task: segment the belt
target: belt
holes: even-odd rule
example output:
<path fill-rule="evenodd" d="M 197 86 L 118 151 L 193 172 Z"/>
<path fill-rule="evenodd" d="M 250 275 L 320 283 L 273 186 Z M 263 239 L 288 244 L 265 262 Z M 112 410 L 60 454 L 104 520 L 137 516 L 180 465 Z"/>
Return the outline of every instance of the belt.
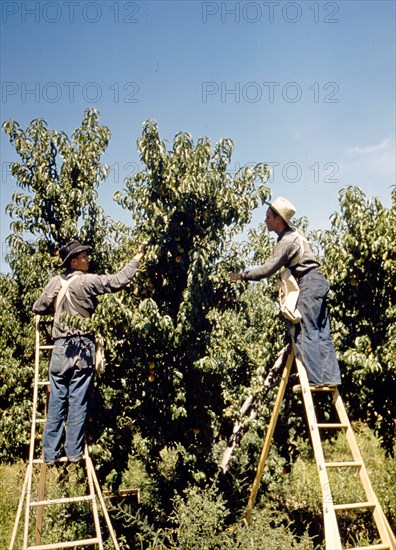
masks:
<path fill-rule="evenodd" d="M 61 336 L 54 339 L 54 341 L 61 340 L 69 340 L 69 341 L 73 339 L 88 339 L 92 341 L 93 342 L 95 341 L 93 335 L 88 333 L 83 334 L 79 333 L 75 333 L 77 334 L 70 334 L 66 336 Z"/>
<path fill-rule="evenodd" d="M 295 276 L 296 280 L 299 281 L 309 273 L 316 272 L 317 272 L 323 275 L 319 267 L 314 267 L 307 269 L 305 272 L 298 276 Z"/>

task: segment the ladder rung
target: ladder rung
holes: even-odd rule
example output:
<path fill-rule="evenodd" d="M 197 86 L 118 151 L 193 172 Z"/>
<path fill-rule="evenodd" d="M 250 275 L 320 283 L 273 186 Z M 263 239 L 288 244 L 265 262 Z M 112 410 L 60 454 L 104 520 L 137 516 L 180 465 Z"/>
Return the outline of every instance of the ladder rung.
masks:
<path fill-rule="evenodd" d="M 42 381 L 38 382 L 38 385 L 41 386 L 50 385 L 50 383 L 47 379 L 47 381 Z"/>
<path fill-rule="evenodd" d="M 120 499 L 129 499 L 133 500 L 134 503 L 138 505 L 140 504 L 140 490 L 138 489 L 121 489 L 116 492 L 118 493 L 113 493 L 110 491 L 103 491 L 101 495 L 105 498 L 115 499 L 113 498 Z"/>
<path fill-rule="evenodd" d="M 347 424 L 337 423 L 319 423 L 317 424 L 318 428 L 325 428 L 338 429 L 336 428 L 343 429 L 347 429 L 348 427 L 348 425 Z"/>
<path fill-rule="evenodd" d="M 56 459 L 56 463 L 63 462 L 69 462 L 69 459 L 66 457 L 61 457 Z M 33 463 L 37 464 L 41 464 L 44 463 L 43 457 L 38 459 L 33 459 Z M 81 457 L 80 462 L 86 459 L 86 455 L 85 454 Z"/>
<path fill-rule="evenodd" d="M 358 468 L 362 467 L 362 463 L 358 462 L 354 462 L 350 461 L 351 462 L 331 462 L 325 463 L 325 465 L 327 468 L 350 467 L 354 467 Z"/>
<path fill-rule="evenodd" d="M 88 539 L 74 541 L 48 544 L 35 546 L 30 546 L 25 550 L 46 550 L 64 548 L 72 548 L 77 546 L 90 545 L 98 544 L 101 542 L 99 538 L 92 538 Z"/>
<path fill-rule="evenodd" d="M 310 386 L 311 393 L 312 392 L 333 392 L 338 389 L 337 386 L 326 386 L 314 387 Z"/>
<path fill-rule="evenodd" d="M 54 345 L 40 345 L 39 348 L 40 350 L 53 349 L 54 347 Z"/>
<path fill-rule="evenodd" d="M 33 463 L 36 464 L 43 464 L 44 462 L 45 461 L 41 458 L 37 459 L 33 459 Z M 68 461 L 67 457 L 61 457 L 56 460 L 56 463 L 61 462 L 66 462 Z"/>
<path fill-rule="evenodd" d="M 51 500 L 47 500 L 32 502 L 30 502 L 29 506 L 34 507 L 38 506 L 42 506 L 56 504 L 62 504 L 78 502 L 83 501 L 93 500 L 93 498 L 90 494 L 85 496 L 64 498 L 60 498 Z"/>
<path fill-rule="evenodd" d="M 350 548 L 350 550 L 391 550 L 391 547 L 387 544 L 376 544 L 374 545 L 366 546 L 362 547 L 358 547 Z"/>
<path fill-rule="evenodd" d="M 36 424 L 42 424 L 46 422 L 46 419 L 37 419 L 35 420 Z"/>
<path fill-rule="evenodd" d="M 337 386 L 315 386 L 311 385 L 303 387 L 300 385 L 302 384 L 298 384 L 293 386 L 292 390 L 294 391 L 292 392 L 299 393 L 303 391 L 305 394 L 308 388 L 312 392 L 334 392 L 337 388 Z"/>
<path fill-rule="evenodd" d="M 337 510 L 344 510 L 362 508 L 372 508 L 376 506 L 376 504 L 377 503 L 368 501 L 368 502 L 349 503 L 345 504 L 340 504 L 334 505 L 334 509 Z"/>

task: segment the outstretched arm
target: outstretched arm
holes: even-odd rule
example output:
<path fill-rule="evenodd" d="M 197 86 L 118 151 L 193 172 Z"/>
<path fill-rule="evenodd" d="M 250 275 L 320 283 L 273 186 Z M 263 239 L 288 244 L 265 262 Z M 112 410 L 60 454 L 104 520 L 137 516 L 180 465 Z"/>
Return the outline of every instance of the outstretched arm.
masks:
<path fill-rule="evenodd" d="M 125 287 L 132 279 L 138 270 L 139 264 L 145 253 L 147 244 L 148 243 L 144 242 L 140 244 L 137 252 L 131 261 L 123 268 L 115 274 L 103 275 L 86 274 L 79 282 L 81 285 L 81 290 L 78 283 L 71 288 L 71 292 L 75 291 L 78 296 L 79 290 L 84 294 L 86 292 L 91 295 L 99 295 L 109 293 L 117 292 Z"/>

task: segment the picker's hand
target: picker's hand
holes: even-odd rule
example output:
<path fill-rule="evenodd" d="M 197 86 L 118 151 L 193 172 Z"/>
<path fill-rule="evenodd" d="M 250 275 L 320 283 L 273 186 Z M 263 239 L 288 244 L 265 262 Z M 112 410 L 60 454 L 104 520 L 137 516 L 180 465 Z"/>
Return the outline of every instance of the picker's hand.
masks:
<path fill-rule="evenodd" d="M 229 276 L 232 281 L 238 281 L 243 280 L 243 276 L 242 273 L 237 273 L 231 272 L 230 271 Z"/>
<path fill-rule="evenodd" d="M 143 241 L 139 246 L 138 253 L 145 254 L 148 243 L 148 241 Z"/>
<path fill-rule="evenodd" d="M 134 258 L 136 260 L 140 261 L 140 259 L 142 259 L 146 251 L 146 248 L 148 243 L 146 240 L 139 245 L 138 251 Z"/>

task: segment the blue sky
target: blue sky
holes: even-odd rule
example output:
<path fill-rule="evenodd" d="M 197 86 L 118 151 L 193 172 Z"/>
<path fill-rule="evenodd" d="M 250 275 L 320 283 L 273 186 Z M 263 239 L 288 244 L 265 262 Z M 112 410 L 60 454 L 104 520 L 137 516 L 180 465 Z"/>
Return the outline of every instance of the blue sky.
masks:
<path fill-rule="evenodd" d="M 123 179 L 139 168 L 136 144 L 144 119 L 153 118 L 158 121 L 161 137 L 170 143 L 179 130 L 191 132 L 195 140 L 207 135 L 214 143 L 223 136 L 233 138 L 235 147 L 230 169 L 235 170 L 248 163 L 267 162 L 273 165 L 271 184 L 273 195 L 284 195 L 294 203 L 300 215 L 307 215 L 312 228 L 329 228 L 329 217 L 338 207 L 337 195 L 340 188 L 357 184 L 370 196 L 378 196 L 389 207 L 391 186 L 395 184 L 395 2 L 378 0 L 301 1 L 135 1 L 45 1 L 3 1 L 1 5 L 1 122 L 13 118 L 24 128 L 35 117 L 46 119 L 50 128 L 72 132 L 81 122 L 84 109 L 93 106 L 99 109 L 102 122 L 110 127 L 112 138 L 104 159 L 112 168 L 109 178 L 100 191 L 100 199 L 108 215 L 129 223 L 130 216 L 112 201 L 113 192 L 123 188 Z M 3 131 L 1 137 L 1 186 L 0 191 L 2 253 L 10 222 L 3 211 L 16 187 L 7 165 L 17 158 Z M 263 220 L 265 208 L 254 214 L 253 226 Z M 2 258 L 0 270 L 7 269 Z"/>

